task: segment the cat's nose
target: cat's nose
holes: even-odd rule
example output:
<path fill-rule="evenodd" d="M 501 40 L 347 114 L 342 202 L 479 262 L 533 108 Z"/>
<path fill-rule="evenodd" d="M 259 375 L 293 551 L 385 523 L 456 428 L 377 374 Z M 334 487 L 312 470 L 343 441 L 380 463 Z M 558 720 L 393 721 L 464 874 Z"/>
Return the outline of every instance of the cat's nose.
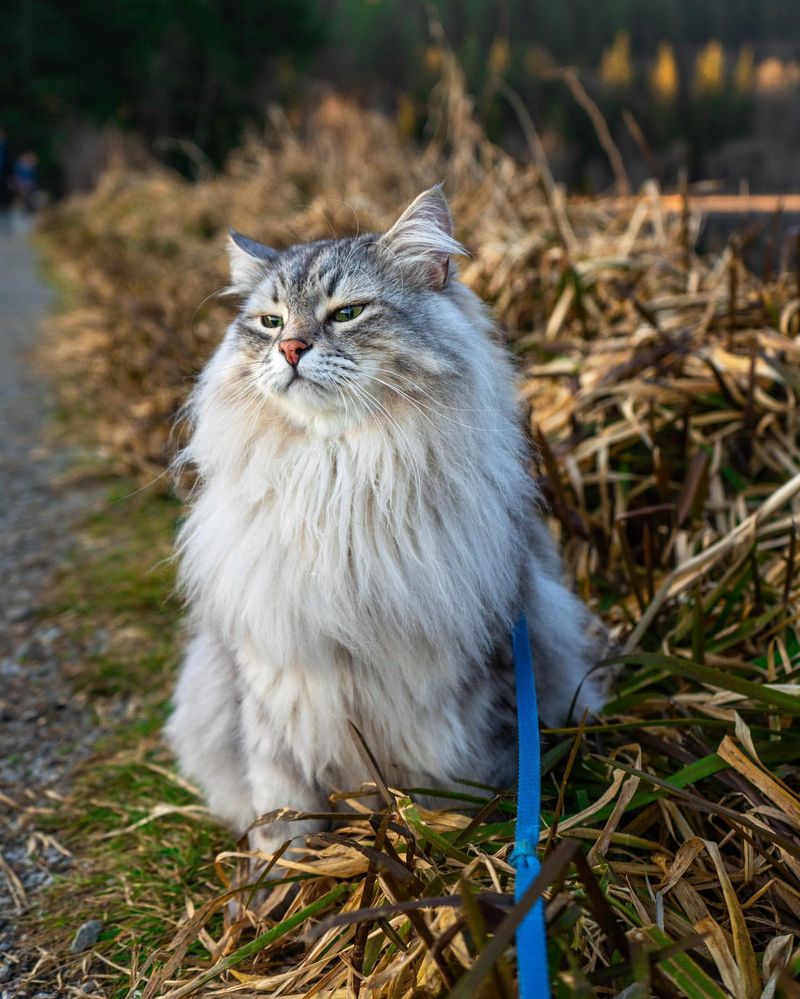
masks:
<path fill-rule="evenodd" d="M 294 338 L 281 341 L 278 345 L 278 350 L 282 353 L 286 360 L 292 367 L 296 367 L 302 354 L 311 348 L 311 344 L 301 339 Z"/>

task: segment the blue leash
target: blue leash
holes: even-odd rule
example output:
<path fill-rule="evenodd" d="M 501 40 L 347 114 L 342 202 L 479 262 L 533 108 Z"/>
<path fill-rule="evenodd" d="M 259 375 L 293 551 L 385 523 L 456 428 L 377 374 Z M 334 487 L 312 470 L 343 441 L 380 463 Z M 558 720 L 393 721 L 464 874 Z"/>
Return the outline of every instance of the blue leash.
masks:
<path fill-rule="evenodd" d="M 515 846 L 510 859 L 516 870 L 515 901 L 519 901 L 540 870 L 537 849 L 540 828 L 541 790 L 541 770 L 538 716 L 534 671 L 526 618 L 523 612 L 515 624 L 512 639 L 513 657 L 516 677 L 519 751 L 519 775 Z M 516 932 L 520 999 L 544 999 L 550 995 L 543 902 L 539 898 Z"/>

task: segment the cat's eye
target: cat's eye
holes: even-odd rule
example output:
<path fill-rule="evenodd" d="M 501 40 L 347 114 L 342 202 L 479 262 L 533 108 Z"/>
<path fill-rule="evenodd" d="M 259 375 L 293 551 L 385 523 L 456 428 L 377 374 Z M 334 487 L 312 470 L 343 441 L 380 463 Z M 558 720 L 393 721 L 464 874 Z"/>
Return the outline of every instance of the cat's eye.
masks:
<path fill-rule="evenodd" d="M 263 315 L 259 317 L 259 321 L 262 326 L 266 328 L 280 328 L 284 326 L 284 320 L 282 316 L 274 315 Z"/>
<path fill-rule="evenodd" d="M 359 316 L 364 311 L 364 305 L 358 305 L 350 304 L 342 307 L 333 312 L 331 318 L 337 323 L 347 322 Z"/>

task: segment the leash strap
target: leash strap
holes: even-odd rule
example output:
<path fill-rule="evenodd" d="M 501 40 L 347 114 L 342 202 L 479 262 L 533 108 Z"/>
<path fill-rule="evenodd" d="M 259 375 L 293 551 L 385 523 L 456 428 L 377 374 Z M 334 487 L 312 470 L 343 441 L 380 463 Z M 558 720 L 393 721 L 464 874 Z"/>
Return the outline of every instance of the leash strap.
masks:
<path fill-rule="evenodd" d="M 538 714 L 533 664 L 526 618 L 523 612 L 515 624 L 512 639 L 513 657 L 516 677 L 519 749 L 519 775 L 515 846 L 509 860 L 516 869 L 515 898 L 518 903 L 540 869 L 537 853 L 541 815 L 541 770 Z M 520 999 L 545 999 L 551 995 L 549 981 L 543 901 L 539 898 L 516 932 Z"/>

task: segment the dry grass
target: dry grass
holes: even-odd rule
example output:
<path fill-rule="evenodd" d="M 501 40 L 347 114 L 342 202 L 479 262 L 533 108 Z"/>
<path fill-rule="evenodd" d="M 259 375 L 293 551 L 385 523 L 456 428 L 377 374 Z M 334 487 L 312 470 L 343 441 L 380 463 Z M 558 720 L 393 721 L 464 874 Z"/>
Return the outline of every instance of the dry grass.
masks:
<path fill-rule="evenodd" d="M 249 142 L 222 176 L 191 185 L 164 173 L 110 175 L 92 198 L 69 203 L 50 216 L 42 234 L 51 257 L 83 290 L 53 329 L 53 342 L 66 371 L 65 404 L 91 417 L 113 461 L 146 480 L 162 472 L 168 428 L 195 371 L 218 339 L 226 311 L 207 296 L 226 281 L 222 236 L 227 222 L 274 245 L 380 226 L 423 186 L 445 177 L 462 238 L 473 254 L 462 270 L 465 280 L 494 305 L 520 361 L 553 522 L 584 597 L 598 607 L 626 654 L 615 694 L 600 722 L 546 732 L 543 849 L 552 976 L 558 996 L 733 996 L 739 999 L 800 994 L 793 980 L 800 970 L 800 803 L 798 773 L 800 699 L 796 514 L 800 489 L 798 422 L 800 298 L 793 276 L 763 284 L 745 271 L 734 245 L 713 260 L 694 253 L 697 220 L 690 209 L 668 217 L 653 185 L 626 205 L 569 204 L 540 167 L 521 166 L 486 141 L 475 124 L 455 66 L 446 60 L 435 136 L 425 152 L 406 146 L 389 123 L 329 96 L 310 117 L 293 124 L 275 113 L 267 137 Z M 242 852 L 232 850 L 216 858 L 221 894 L 187 898 L 185 918 L 159 949 L 130 967 L 130 995 L 382 996 L 513 995 L 512 795 L 479 788 L 448 811 L 427 812 L 413 803 L 413 790 L 382 789 L 382 805 L 355 793 L 342 796 L 332 830 L 302 853 L 289 848 L 277 861 L 284 873 L 259 912 L 240 889 L 241 919 L 219 923 Z M 198 941 L 210 957 L 198 962 Z"/>

